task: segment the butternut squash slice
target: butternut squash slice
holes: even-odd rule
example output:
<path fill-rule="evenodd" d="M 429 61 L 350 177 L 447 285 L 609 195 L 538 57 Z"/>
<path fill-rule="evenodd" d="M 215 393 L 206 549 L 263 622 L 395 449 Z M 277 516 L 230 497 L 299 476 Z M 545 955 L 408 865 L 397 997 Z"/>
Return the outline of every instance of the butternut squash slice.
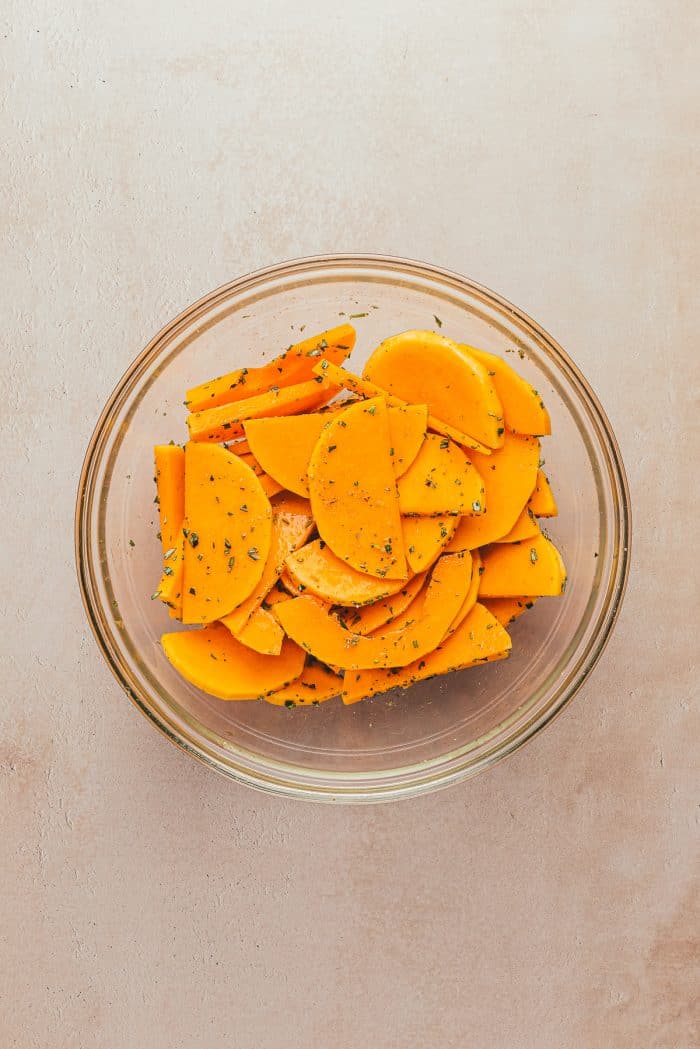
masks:
<path fill-rule="evenodd" d="M 480 514 L 486 509 L 484 485 L 479 474 L 465 454 L 453 441 L 436 434 L 428 434 L 424 441 L 416 458 L 398 482 L 399 508 L 403 515 L 415 514 L 425 516 Z"/>
<path fill-rule="evenodd" d="M 431 415 L 490 448 L 500 448 L 503 442 L 504 425 L 502 405 L 492 381 L 483 365 L 448 338 L 430 331 L 408 331 L 384 340 L 372 353 L 363 370 L 363 377 L 390 393 L 410 403 L 427 403 Z"/>
<path fill-rule="evenodd" d="M 318 376 L 325 376 L 327 380 L 353 392 L 363 398 L 384 397 L 390 407 L 409 407 L 408 402 L 388 392 L 380 386 L 326 361 L 322 361 L 314 367 L 313 371 Z M 479 451 L 485 455 L 489 454 L 490 448 L 464 433 L 430 414 L 428 414 L 428 429 L 448 437 L 463 447 Z"/>
<path fill-rule="evenodd" d="M 311 455 L 321 433 L 329 421 L 328 417 L 321 413 L 249 420 L 243 425 L 252 451 L 264 470 L 284 488 L 305 497 L 309 496 L 308 469 Z"/>
<path fill-rule="evenodd" d="M 284 492 L 272 500 L 272 519 L 270 547 L 259 582 L 247 598 L 221 620 L 234 635 L 239 635 L 250 618 L 263 603 L 271 604 L 276 600 L 274 589 L 284 569 L 286 557 L 306 542 L 314 527 L 310 503 L 301 497 Z"/>
<path fill-rule="evenodd" d="M 279 690 L 298 678 L 304 669 L 305 653 L 292 641 L 285 639 L 280 654 L 276 656 L 262 655 L 243 645 L 221 623 L 212 623 L 203 629 L 164 634 L 160 640 L 166 656 L 178 672 L 195 687 L 222 700 L 252 700 Z"/>
<path fill-rule="evenodd" d="M 398 593 L 363 607 L 348 607 L 340 609 L 336 614 L 341 623 L 351 632 L 363 635 L 370 634 L 392 622 L 410 606 L 421 591 L 425 578 L 425 573 L 421 573 L 405 584 Z"/>
<path fill-rule="evenodd" d="M 291 583 L 291 592 L 296 596 L 307 591 L 330 604 L 357 607 L 368 605 L 399 593 L 406 585 L 405 580 L 391 580 L 378 578 L 356 570 L 337 557 L 323 540 L 315 540 L 289 555 L 286 560 L 286 567 Z"/>
<path fill-rule="evenodd" d="M 548 596 L 557 596 L 564 592 L 566 583 L 566 570 L 560 553 L 549 539 L 541 535 L 517 544 L 503 544 L 491 546 L 482 552 L 483 569 L 479 594 L 484 598 L 523 596 L 529 597 Z"/>
<path fill-rule="evenodd" d="M 280 655 L 284 637 L 284 633 L 278 622 L 271 612 L 259 606 L 252 614 L 242 629 L 236 636 L 241 643 L 259 653 L 269 655 Z"/>
<path fill-rule="evenodd" d="M 502 598 L 482 599 L 482 603 L 501 624 L 504 628 L 518 619 L 524 612 L 533 607 L 537 599 L 524 597 L 513 597 L 511 598 Z"/>
<path fill-rule="evenodd" d="M 155 472 L 161 543 L 163 554 L 163 572 L 155 594 L 169 607 L 170 613 L 174 618 L 180 618 L 182 610 L 183 540 L 181 532 L 184 515 L 184 450 L 179 445 L 160 445 L 154 448 Z"/>
<path fill-rule="evenodd" d="M 541 469 L 537 473 L 537 478 L 535 486 L 528 502 L 528 508 L 536 517 L 555 517 L 558 513 L 558 507 L 548 479 Z"/>
<path fill-rule="evenodd" d="M 419 453 L 425 439 L 428 420 L 428 410 L 426 405 L 400 405 L 388 407 L 388 418 L 391 444 L 390 453 L 395 477 L 399 478 L 409 469 Z"/>
<path fill-rule="evenodd" d="M 300 677 L 291 684 L 276 692 L 269 694 L 265 698 L 268 703 L 275 705 L 289 707 L 318 705 L 336 697 L 341 693 L 343 686 L 343 679 L 328 668 L 314 661 L 308 661 Z"/>
<path fill-rule="evenodd" d="M 527 507 L 525 508 L 519 516 L 513 527 L 506 535 L 494 541 L 500 543 L 519 542 L 537 535 L 540 530 L 536 520 Z"/>
<path fill-rule="evenodd" d="M 404 551 L 398 497 L 390 452 L 391 442 L 386 401 L 382 398 L 356 403 L 333 416 L 317 441 L 309 465 L 309 490 L 313 514 L 320 535 L 336 556 L 357 571 L 384 579 L 406 579 L 408 572 Z"/>
<path fill-rule="evenodd" d="M 469 588 L 462 605 L 450 624 L 445 636 L 448 636 L 455 631 L 469 614 L 476 604 L 479 593 L 481 577 L 483 569 L 481 558 L 479 552 L 475 550 L 471 554 L 471 576 Z"/>
<path fill-rule="evenodd" d="M 304 596 L 276 605 L 274 611 L 286 633 L 309 653 L 328 665 L 345 669 L 366 669 L 376 667 L 403 666 L 429 652 L 438 645 L 466 597 L 470 580 L 470 564 L 462 555 L 445 555 L 437 562 L 426 590 L 421 608 L 414 622 L 402 629 L 390 630 L 380 635 L 363 636 L 344 629 L 339 620 L 323 608 L 311 597 Z"/>
<path fill-rule="evenodd" d="M 463 518 L 447 549 L 452 551 L 477 548 L 500 539 L 512 529 L 525 506 L 535 484 L 540 451 L 538 438 L 507 433 L 503 447 L 486 458 L 474 452 L 469 455 L 484 483 L 487 512 L 482 515 Z"/>
<path fill-rule="evenodd" d="M 507 428 L 516 433 L 527 435 L 542 436 L 551 434 L 551 423 L 549 415 L 537 390 L 517 373 L 508 363 L 498 356 L 470 346 L 459 344 L 461 350 L 481 363 L 491 378 L 502 405 L 505 424 Z"/>
<path fill-rule="evenodd" d="M 291 346 L 282 354 L 260 367 L 239 369 L 218 378 L 206 382 L 187 391 L 185 403 L 192 413 L 249 398 L 269 391 L 273 386 L 284 387 L 310 380 L 312 376 L 312 368 L 321 356 L 339 365 L 347 358 L 355 344 L 356 332 L 352 325 L 344 324 Z"/>
<path fill-rule="evenodd" d="M 185 452 L 185 496 L 183 610 L 183 623 L 207 623 L 221 618 L 248 598 L 260 581 L 270 547 L 272 515 L 270 503 L 253 471 L 238 457 L 219 446 L 189 443 Z"/>
<path fill-rule="evenodd" d="M 204 410 L 188 415 L 186 420 L 191 441 L 200 442 L 223 442 L 242 435 L 244 431 L 243 425 L 246 420 L 272 416 L 286 416 L 308 411 L 332 399 L 340 388 L 318 378 L 286 387 L 275 388 L 245 400 Z"/>
<path fill-rule="evenodd" d="M 343 703 L 349 705 L 397 687 L 405 689 L 418 682 L 435 676 L 462 670 L 479 664 L 507 658 L 513 644 L 508 634 L 482 604 L 476 604 L 456 630 L 452 633 L 433 651 L 402 668 L 388 669 L 375 668 L 345 673 L 344 681 Z"/>
<path fill-rule="evenodd" d="M 460 518 L 453 515 L 426 517 L 413 515 L 402 517 L 402 527 L 406 557 L 410 571 L 416 573 L 424 571 L 434 562 L 450 541 L 458 526 Z"/>

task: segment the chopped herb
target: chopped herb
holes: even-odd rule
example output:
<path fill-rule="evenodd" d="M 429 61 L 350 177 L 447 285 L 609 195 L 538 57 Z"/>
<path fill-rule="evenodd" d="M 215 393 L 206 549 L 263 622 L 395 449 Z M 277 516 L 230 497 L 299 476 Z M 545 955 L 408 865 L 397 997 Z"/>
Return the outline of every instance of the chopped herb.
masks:
<path fill-rule="evenodd" d="M 481 512 L 482 508 L 482 504 L 479 500 L 475 500 L 472 504 L 472 508 L 473 512 L 477 514 Z"/>
<path fill-rule="evenodd" d="M 389 450 L 389 454 L 393 457 L 395 453 L 395 450 L 392 446 Z"/>
<path fill-rule="evenodd" d="M 129 541 L 129 546 L 131 547 L 135 547 L 135 543 L 133 539 L 130 538 Z"/>
<path fill-rule="evenodd" d="M 245 504 L 241 504 L 240 509 L 243 512 L 248 512 L 248 509 L 247 504 L 243 503 Z"/>
<path fill-rule="evenodd" d="M 324 359 L 321 363 L 321 369 L 325 371 L 328 367 L 328 361 Z"/>
<path fill-rule="evenodd" d="M 174 574 L 174 571 L 172 567 L 168 566 L 167 565 L 164 569 L 164 574 L 170 576 Z"/>
<path fill-rule="evenodd" d="M 439 447 L 442 449 L 447 449 L 449 446 L 449 439 L 445 439 L 441 440 L 440 443 Z"/>
<path fill-rule="evenodd" d="M 441 319 L 436 315 L 433 315 L 435 321 L 439 328 L 441 328 L 443 323 Z"/>
<path fill-rule="evenodd" d="M 371 415 L 374 415 L 376 411 L 376 405 L 371 406 L 367 408 L 367 413 Z"/>
<path fill-rule="evenodd" d="M 196 590 L 194 587 L 190 587 L 189 589 L 189 593 L 194 596 L 196 596 Z"/>
<path fill-rule="evenodd" d="M 171 547 L 163 554 L 164 560 L 168 560 L 176 551 L 176 547 Z M 130 542 L 132 542 L 131 539 Z"/>
<path fill-rule="evenodd" d="M 416 546 L 412 545 L 408 548 L 408 552 L 412 554 L 415 553 L 416 548 L 414 547 Z"/>
<path fill-rule="evenodd" d="M 538 559 L 537 551 L 533 546 L 530 550 L 530 560 L 532 564 L 536 563 Z"/>
<path fill-rule="evenodd" d="M 288 699 L 287 699 L 284 704 L 286 708 L 292 708 L 296 705 L 294 700 Z"/>
<path fill-rule="evenodd" d="M 390 543 L 386 543 L 388 544 L 385 544 L 384 549 L 387 554 L 391 554 L 393 552 L 392 547 Z"/>
<path fill-rule="evenodd" d="M 197 533 L 192 531 L 188 533 L 187 538 L 192 548 L 194 548 L 198 545 L 199 541 L 199 537 Z"/>
<path fill-rule="evenodd" d="M 499 437 L 503 435 L 504 433 L 505 432 L 503 427 L 499 427 L 498 429 L 497 427 L 497 434 Z"/>
<path fill-rule="evenodd" d="M 158 590 L 151 595 L 151 600 L 155 600 L 156 599 L 160 596 L 160 591 Z"/>
<path fill-rule="evenodd" d="M 256 561 L 259 560 L 259 553 L 257 547 L 251 547 L 248 551 L 248 555 L 251 559 Z"/>
<path fill-rule="evenodd" d="M 419 642 L 416 638 L 412 642 L 413 647 L 417 649 L 418 648 L 420 647 Z"/>
<path fill-rule="evenodd" d="M 330 453 L 336 450 L 337 445 L 329 445 L 327 449 L 328 452 Z"/>
<path fill-rule="evenodd" d="M 351 314 L 350 313 L 349 318 L 350 319 L 355 319 L 367 317 L 369 315 L 367 312 Z"/>
<path fill-rule="evenodd" d="M 235 563 L 235 556 L 231 556 L 228 560 L 228 571 L 230 572 L 232 569 Z"/>

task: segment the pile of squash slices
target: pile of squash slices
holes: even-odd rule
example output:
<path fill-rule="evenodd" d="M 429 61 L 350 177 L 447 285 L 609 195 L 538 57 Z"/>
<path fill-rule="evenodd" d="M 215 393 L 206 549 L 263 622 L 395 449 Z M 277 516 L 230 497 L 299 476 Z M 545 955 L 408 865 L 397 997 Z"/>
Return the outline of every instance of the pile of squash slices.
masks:
<path fill-rule="evenodd" d="M 162 635 L 164 655 L 189 683 L 222 700 L 260 699 L 285 707 L 316 705 L 339 696 L 348 704 L 431 677 L 506 658 L 512 647 L 506 627 L 541 597 L 562 595 L 567 581 L 562 557 L 537 522 L 558 512 L 542 463 L 539 438 L 551 433 L 550 419 L 538 392 L 503 359 L 429 331 L 408 331 L 387 339 L 371 354 L 360 377 L 344 366 L 357 340 L 353 326 L 345 324 L 294 345 L 262 367 L 243 368 L 187 391 L 189 442 L 155 447 L 156 481 L 164 568 L 156 593 L 173 618 L 196 628 Z"/>

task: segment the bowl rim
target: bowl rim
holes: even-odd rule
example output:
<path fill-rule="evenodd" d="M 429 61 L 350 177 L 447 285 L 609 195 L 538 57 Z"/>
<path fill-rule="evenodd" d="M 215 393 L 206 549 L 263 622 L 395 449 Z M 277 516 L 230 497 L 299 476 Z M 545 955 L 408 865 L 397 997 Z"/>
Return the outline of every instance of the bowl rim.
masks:
<path fill-rule="evenodd" d="M 491 289 L 457 272 L 428 263 L 402 257 L 373 253 L 335 253 L 295 258 L 243 274 L 200 297 L 162 327 L 130 364 L 113 388 L 99 416 L 87 446 L 79 478 L 74 516 L 74 544 L 77 578 L 83 605 L 95 640 L 112 673 L 135 706 L 171 741 L 197 760 L 230 779 L 276 795 L 324 802 L 373 803 L 417 796 L 455 784 L 486 769 L 516 752 L 552 721 L 567 707 L 597 664 L 611 636 L 623 602 L 630 570 L 632 530 L 630 491 L 618 442 L 605 412 L 592 387 L 560 344 L 528 314 Z M 96 607 L 87 559 L 84 554 L 89 529 L 93 470 L 108 422 L 118 401 L 164 340 L 184 322 L 222 298 L 275 279 L 311 272 L 325 266 L 359 267 L 383 266 L 458 285 L 462 290 L 483 299 L 515 320 L 547 346 L 574 384 L 601 429 L 620 496 L 616 503 L 616 523 L 619 533 L 617 555 L 608 585 L 610 596 L 599 618 L 599 623 L 581 659 L 577 674 L 553 701 L 517 735 L 510 738 L 472 764 L 467 750 L 461 764 L 431 776 L 431 763 L 408 784 L 391 782 L 398 770 L 391 770 L 385 779 L 374 774 L 380 785 L 370 787 L 349 773 L 342 773 L 343 783 L 324 787 L 317 783 L 292 782 L 260 769 L 250 771 L 223 761 L 200 740 L 187 739 L 133 688 L 113 652 L 110 640 Z"/>

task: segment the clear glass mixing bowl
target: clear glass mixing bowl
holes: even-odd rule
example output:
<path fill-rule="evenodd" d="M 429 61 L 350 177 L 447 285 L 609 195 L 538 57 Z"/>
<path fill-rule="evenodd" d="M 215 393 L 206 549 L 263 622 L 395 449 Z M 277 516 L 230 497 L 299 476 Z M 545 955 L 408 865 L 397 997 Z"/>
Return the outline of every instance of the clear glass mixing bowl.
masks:
<path fill-rule="evenodd" d="M 623 464 L 612 429 L 592 389 L 567 355 L 534 321 L 492 292 L 456 274 L 415 262 L 387 257 L 336 255 L 288 262 L 241 278 L 207 295 L 166 326 L 139 355 L 118 384 L 101 415 L 88 448 L 80 480 L 76 516 L 76 555 L 80 585 L 90 623 L 107 662 L 136 706 L 186 752 L 233 779 L 274 793 L 317 800 L 367 802 L 421 794 L 468 777 L 513 752 L 553 719 L 571 699 L 601 655 L 621 605 L 629 566 L 630 504 Z M 358 372 L 372 349 L 387 335 L 408 329 L 435 328 L 464 342 L 501 354 L 513 353 L 517 369 L 540 390 L 551 415 L 554 436 L 543 441 L 543 453 L 561 513 L 546 525 L 566 560 L 570 580 L 563 600 L 544 599 L 512 627 L 513 653 L 508 660 L 433 680 L 347 708 L 338 700 L 317 707 L 288 710 L 259 702 L 221 702 L 188 685 L 167 662 L 159 644 L 159 635 L 173 626 L 162 604 L 149 598 L 161 571 L 153 480 L 152 445 L 185 438 L 183 391 L 193 384 L 237 367 L 261 363 L 298 339 L 351 316 L 359 334 L 351 365 Z"/>

